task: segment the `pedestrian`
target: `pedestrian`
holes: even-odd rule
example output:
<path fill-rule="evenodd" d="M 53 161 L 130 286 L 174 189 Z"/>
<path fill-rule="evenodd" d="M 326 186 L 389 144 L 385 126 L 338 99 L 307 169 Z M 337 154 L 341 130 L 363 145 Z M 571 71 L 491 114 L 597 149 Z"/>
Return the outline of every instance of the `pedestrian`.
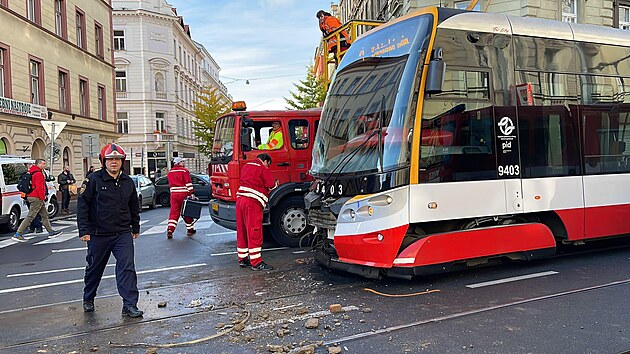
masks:
<path fill-rule="evenodd" d="M 340 20 L 333 16 L 329 13 L 323 10 L 319 10 L 316 15 L 319 21 L 319 26 L 322 33 L 325 38 L 334 32 L 339 28 L 343 26 Z M 349 48 L 351 43 L 350 39 L 346 30 L 343 30 L 339 35 L 340 40 L 339 45 L 339 51 L 343 51 Z M 337 36 L 334 36 L 328 40 L 327 45 L 329 53 L 335 53 L 337 44 Z"/>
<path fill-rule="evenodd" d="M 61 210 L 64 215 L 69 213 L 68 207 L 69 209 L 70 195 L 70 186 L 76 183 L 74 176 L 70 172 L 70 167 L 65 164 L 63 172 L 58 175 L 57 180 L 59 184 L 62 195 L 62 208 Z"/>
<path fill-rule="evenodd" d="M 246 163 L 241 171 L 240 184 L 237 194 L 236 208 L 237 250 L 239 266 L 244 267 L 250 266 L 254 270 L 273 270 L 274 267 L 262 261 L 261 254 L 263 239 L 262 227 L 263 215 L 263 211 L 268 201 L 268 196 L 270 191 L 278 186 L 279 181 L 274 179 L 268 168 L 271 164 L 272 160 L 269 154 L 263 153 L 257 156 L 257 160 Z"/>
<path fill-rule="evenodd" d="M 169 183 L 170 197 L 170 210 L 167 228 L 167 239 L 172 239 L 180 216 L 182 206 L 185 199 L 189 197 L 194 197 L 194 191 L 190 173 L 184 164 L 184 159 L 180 157 L 175 157 L 173 160 L 174 167 L 168 172 L 167 177 Z M 188 217 L 184 217 L 187 230 L 187 236 L 192 236 L 197 232 L 194 228 L 194 219 Z"/>
<path fill-rule="evenodd" d="M 49 219 L 45 201 L 48 191 L 43 171 L 46 166 L 46 161 L 38 157 L 28 171 L 31 179 L 31 191 L 26 194 L 26 199 L 30 206 L 28 215 L 19 226 L 18 229 L 13 237 L 13 239 L 19 242 L 24 242 L 28 241 L 23 236 L 26 228 L 30 226 L 32 222 L 38 214 L 41 216 L 43 225 L 48 231 L 48 238 L 54 238 L 61 234 L 61 230 L 54 230 L 51 225 Z"/>
<path fill-rule="evenodd" d="M 94 172 L 94 166 L 90 166 L 88 172 L 87 170 L 86 177 L 87 177 L 92 173 Z"/>
<path fill-rule="evenodd" d="M 137 287 L 137 277 L 134 260 L 134 247 L 133 240 L 139 237 L 140 224 L 139 205 L 135 185 L 132 179 L 121 170 L 126 156 L 125 149 L 114 143 L 104 146 L 99 155 L 102 168 L 85 179 L 79 191 L 77 211 L 77 220 L 80 238 L 87 243 L 86 269 L 84 281 L 83 308 L 85 313 L 95 311 L 94 301 L 100 281 L 111 254 L 116 258 L 116 278 L 118 291 L 123 300 L 122 314 L 131 317 L 140 317 L 144 313 L 137 308 L 139 293 Z"/>
<path fill-rule="evenodd" d="M 269 135 L 267 142 L 264 144 L 260 144 L 257 148 L 261 150 L 273 150 L 280 149 L 283 145 L 283 134 L 281 128 L 281 121 L 272 121 L 272 130 Z"/>

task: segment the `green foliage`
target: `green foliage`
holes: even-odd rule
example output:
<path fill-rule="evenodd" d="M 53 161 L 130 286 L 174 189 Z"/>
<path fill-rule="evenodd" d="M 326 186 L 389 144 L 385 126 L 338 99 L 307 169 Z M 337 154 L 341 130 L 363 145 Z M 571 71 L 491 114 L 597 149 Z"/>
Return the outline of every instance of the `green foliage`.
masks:
<path fill-rule="evenodd" d="M 217 88 L 206 87 L 201 89 L 198 95 L 198 102 L 194 102 L 194 112 L 198 120 L 195 122 L 194 133 L 202 142 L 198 146 L 199 152 L 209 156 L 212 149 L 212 145 L 216 120 L 221 116 L 231 111 L 231 102 L 225 97 L 221 95 Z"/>
<path fill-rule="evenodd" d="M 300 80 L 300 84 L 294 84 L 294 85 L 298 92 L 290 92 L 291 98 L 284 98 L 287 104 L 288 104 L 287 109 L 294 109 L 301 110 L 319 107 L 320 103 L 324 101 L 326 94 L 326 89 L 323 80 L 318 80 L 315 75 L 313 65 L 309 65 L 307 73 L 307 76 L 305 80 Z"/>

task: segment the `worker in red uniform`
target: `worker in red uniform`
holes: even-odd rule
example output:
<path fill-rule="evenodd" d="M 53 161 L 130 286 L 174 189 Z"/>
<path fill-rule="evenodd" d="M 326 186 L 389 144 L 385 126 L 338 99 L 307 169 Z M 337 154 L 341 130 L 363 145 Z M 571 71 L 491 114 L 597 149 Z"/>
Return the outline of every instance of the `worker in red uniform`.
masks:
<path fill-rule="evenodd" d="M 274 179 L 268 168 L 271 164 L 271 158 L 268 154 L 264 153 L 257 156 L 257 160 L 249 162 L 241 169 L 240 186 L 237 193 L 236 209 L 237 231 L 237 249 L 239 265 L 243 267 L 251 266 L 252 270 L 273 270 L 274 267 L 263 262 L 261 256 L 261 252 L 263 240 L 262 228 L 263 214 L 263 209 L 267 205 L 269 192 L 278 186 L 278 181 Z"/>
<path fill-rule="evenodd" d="M 184 159 L 180 157 L 175 157 L 173 160 L 174 167 L 168 172 L 167 177 L 169 183 L 170 193 L 170 210 L 167 231 L 167 239 L 172 239 L 179 219 L 184 200 L 190 196 L 194 197 L 192 180 L 189 172 L 184 165 Z M 184 217 L 187 230 L 187 236 L 193 236 L 196 232 L 193 226 L 194 224 L 194 219 L 188 217 Z"/>
<path fill-rule="evenodd" d="M 323 10 L 319 10 L 316 15 L 319 21 L 319 26 L 322 33 L 325 38 L 343 25 L 340 20 L 333 16 L 329 13 Z M 351 41 L 346 30 L 340 32 L 340 46 L 339 50 L 342 51 L 347 50 L 350 46 Z M 337 45 L 337 40 L 336 35 L 328 40 L 327 46 L 329 53 L 334 53 Z"/>

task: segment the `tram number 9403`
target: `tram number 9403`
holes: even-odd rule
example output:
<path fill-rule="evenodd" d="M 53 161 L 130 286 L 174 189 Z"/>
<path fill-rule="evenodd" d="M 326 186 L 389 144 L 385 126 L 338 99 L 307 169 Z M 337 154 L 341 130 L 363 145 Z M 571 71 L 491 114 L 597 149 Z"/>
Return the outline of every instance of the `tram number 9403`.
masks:
<path fill-rule="evenodd" d="M 499 176 L 519 176 L 520 174 L 520 166 L 518 165 L 508 165 L 504 166 L 498 166 L 498 172 Z"/>

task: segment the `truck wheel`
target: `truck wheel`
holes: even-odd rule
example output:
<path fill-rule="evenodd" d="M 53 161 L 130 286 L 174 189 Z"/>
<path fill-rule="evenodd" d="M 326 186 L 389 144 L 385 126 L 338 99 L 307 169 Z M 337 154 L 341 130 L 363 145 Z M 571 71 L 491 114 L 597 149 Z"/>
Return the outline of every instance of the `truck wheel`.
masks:
<path fill-rule="evenodd" d="M 290 196 L 280 201 L 272 210 L 270 228 L 272 237 L 280 244 L 287 247 L 292 247 L 307 246 L 311 243 L 313 236 L 303 237 L 307 234 L 311 232 L 312 228 L 307 225 L 307 213 L 304 205 L 304 201 L 303 197 L 295 196 Z"/>

